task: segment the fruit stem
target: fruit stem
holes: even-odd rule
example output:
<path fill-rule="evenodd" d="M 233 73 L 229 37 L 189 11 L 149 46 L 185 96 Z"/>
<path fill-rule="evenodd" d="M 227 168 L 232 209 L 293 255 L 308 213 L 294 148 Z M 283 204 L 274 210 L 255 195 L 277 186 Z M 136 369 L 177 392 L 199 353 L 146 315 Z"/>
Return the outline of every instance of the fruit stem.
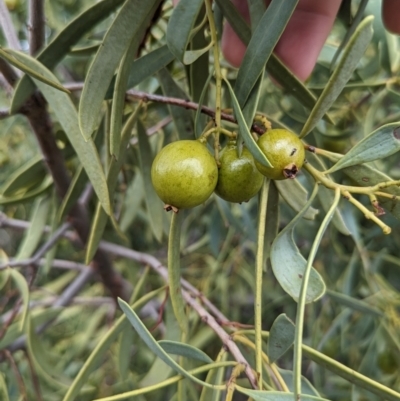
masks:
<path fill-rule="evenodd" d="M 219 135 L 221 131 L 221 100 L 222 78 L 221 68 L 219 60 L 219 50 L 217 33 L 212 9 L 211 0 L 205 0 L 206 9 L 207 17 L 209 22 L 211 37 L 213 43 L 214 61 L 214 66 L 216 85 L 215 117 L 215 123 L 216 127 L 214 139 L 214 148 L 215 158 L 218 164 L 219 158 Z"/>

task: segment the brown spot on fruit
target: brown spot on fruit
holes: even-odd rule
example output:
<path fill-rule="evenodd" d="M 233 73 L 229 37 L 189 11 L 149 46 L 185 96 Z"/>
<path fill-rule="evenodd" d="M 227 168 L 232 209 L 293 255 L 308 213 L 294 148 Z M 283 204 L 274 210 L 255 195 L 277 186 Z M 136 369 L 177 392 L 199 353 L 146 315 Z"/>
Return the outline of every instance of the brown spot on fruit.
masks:
<path fill-rule="evenodd" d="M 285 178 L 292 179 L 294 179 L 299 171 L 297 167 L 294 163 L 290 163 L 290 164 L 286 166 L 283 170 L 283 174 Z"/>

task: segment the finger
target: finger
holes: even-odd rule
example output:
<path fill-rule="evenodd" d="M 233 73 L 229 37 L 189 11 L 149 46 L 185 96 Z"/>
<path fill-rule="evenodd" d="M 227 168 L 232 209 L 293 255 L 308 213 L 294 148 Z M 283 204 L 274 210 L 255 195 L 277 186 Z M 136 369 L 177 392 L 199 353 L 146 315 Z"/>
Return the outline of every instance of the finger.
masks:
<path fill-rule="evenodd" d="M 384 0 L 382 4 L 382 18 L 385 25 L 386 29 L 395 34 L 400 34 L 400 2 L 397 0 Z"/>

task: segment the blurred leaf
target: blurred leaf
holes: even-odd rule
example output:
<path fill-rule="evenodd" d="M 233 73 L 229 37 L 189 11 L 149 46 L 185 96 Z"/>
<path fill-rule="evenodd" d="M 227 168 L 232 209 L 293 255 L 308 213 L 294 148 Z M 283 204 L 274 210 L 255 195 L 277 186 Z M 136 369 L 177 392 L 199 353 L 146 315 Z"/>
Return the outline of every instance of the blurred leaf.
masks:
<path fill-rule="evenodd" d="M 214 390 L 207 387 L 203 387 L 199 401 L 220 401 L 221 390 Z M 206 378 L 206 382 L 212 384 L 218 385 L 223 381 L 225 370 L 222 368 L 219 369 L 213 369 L 209 371 Z M 229 357 L 227 352 L 220 351 L 216 360 L 216 362 L 224 361 Z"/>
<path fill-rule="evenodd" d="M 170 50 L 179 61 L 184 62 L 185 51 L 190 40 L 191 33 L 201 8 L 203 4 L 203 0 L 180 0 L 174 9 L 168 24 L 166 36 L 167 44 Z"/>
<path fill-rule="evenodd" d="M 265 12 L 266 8 L 265 2 L 262 0 L 248 0 L 249 11 L 250 15 L 252 33 L 253 32 L 261 20 Z"/>
<path fill-rule="evenodd" d="M 188 318 L 186 314 L 184 301 L 182 295 L 181 279 L 180 254 L 180 246 L 181 228 L 183 217 L 183 213 L 177 213 L 173 212 L 170 229 L 168 243 L 168 272 L 169 294 L 176 320 L 183 334 L 187 334 L 188 328 Z"/>
<path fill-rule="evenodd" d="M 108 190 L 106 181 L 98 153 L 92 140 L 85 141 L 80 132 L 78 124 L 78 118 L 75 107 L 70 98 L 64 93 L 52 88 L 36 80 L 36 84 L 43 94 L 50 105 L 72 145 L 92 184 L 98 198 L 107 214 L 111 214 L 111 208 Z M 50 71 L 43 67 L 40 72 L 45 76 L 56 80 L 56 78 Z M 19 54 L 18 57 L 29 65 L 31 59 Z"/>
<path fill-rule="evenodd" d="M 206 354 L 201 350 L 197 348 L 187 344 L 182 343 L 175 341 L 161 340 L 157 342 L 163 349 L 167 353 L 181 356 L 200 361 L 206 363 L 213 363 L 213 360 Z"/>
<path fill-rule="evenodd" d="M 238 391 L 250 397 L 255 401 L 291 401 L 295 400 L 294 393 L 281 392 L 269 391 L 265 391 L 246 389 L 242 387 L 236 387 Z M 301 401 L 330 401 L 330 400 L 323 398 L 313 396 L 304 394 L 301 394 L 300 397 Z"/>
<path fill-rule="evenodd" d="M 33 189 L 21 195 L 16 195 L 7 197 L 0 195 L 0 205 L 9 205 L 21 203 L 31 200 L 41 195 L 50 189 L 53 184 L 53 180 L 50 175 L 46 175 L 43 181 L 37 186 Z"/>
<path fill-rule="evenodd" d="M 207 53 L 208 55 L 209 50 L 213 47 L 213 43 L 211 41 L 209 44 L 204 47 L 200 49 L 192 50 L 188 50 L 185 52 L 183 62 L 185 65 L 189 65 L 193 63 L 203 55 Z"/>
<path fill-rule="evenodd" d="M 203 105 L 206 101 L 207 95 L 209 88 L 210 83 L 213 76 L 213 72 L 210 72 L 205 82 L 198 100 L 198 104 L 199 106 L 196 111 L 194 124 L 195 136 L 197 138 L 199 138 L 204 128 L 204 121 L 203 116 L 201 112 L 201 109 Z M 195 63 L 192 65 L 194 66 L 197 64 Z"/>
<path fill-rule="evenodd" d="M 297 215 L 278 235 L 272 244 L 271 253 L 271 262 L 273 271 L 276 278 L 284 290 L 297 302 L 303 280 L 303 276 L 307 262 L 305 258 L 300 253 L 293 239 L 293 233 L 296 225 L 306 212 L 314 199 L 315 193 L 310 198 L 301 211 Z M 314 302 L 320 298 L 324 293 L 326 288 L 323 280 L 319 273 L 312 267 L 306 295 L 306 303 Z"/>
<path fill-rule="evenodd" d="M 23 53 L 24 57 L 30 58 L 30 65 L 27 65 L 17 58 L 15 54 L 20 54 L 20 52 L 16 50 L 8 49 L 4 49 L 0 47 L 0 56 L 6 60 L 14 66 L 27 74 L 31 77 L 36 79 L 61 91 L 67 93 L 71 93 L 67 89 L 63 87 L 60 83 L 49 78 L 41 74 L 41 70 L 43 66 L 35 59 Z"/>
<path fill-rule="evenodd" d="M 201 380 L 194 376 L 184 369 L 168 355 L 153 337 L 146 327 L 144 325 L 137 315 L 132 309 L 126 302 L 119 298 L 118 302 L 122 310 L 133 327 L 141 338 L 157 357 L 164 361 L 165 363 L 178 373 L 187 378 L 190 379 L 196 383 L 206 387 L 213 388 L 214 386 Z"/>
<path fill-rule="evenodd" d="M 153 233 L 158 242 L 161 242 L 163 232 L 162 229 L 162 223 L 164 210 L 163 205 L 156 193 L 152 184 L 151 175 L 151 167 L 154 159 L 145 127 L 143 125 L 140 119 L 138 121 L 137 129 L 139 148 L 139 158 L 145 193 L 145 199 L 150 225 Z"/>
<path fill-rule="evenodd" d="M 264 153 L 261 151 L 252 135 L 249 130 L 233 90 L 228 80 L 224 79 L 225 82 L 229 90 L 234 111 L 235 117 L 237 119 L 241 136 L 246 146 L 252 154 L 254 158 L 262 164 L 268 167 L 273 167 L 266 157 Z"/>
<path fill-rule="evenodd" d="M 307 202 L 308 193 L 304 186 L 300 183 L 298 179 L 293 179 L 289 180 L 279 180 L 274 182 L 280 194 L 285 201 L 294 211 L 299 212 Z M 303 216 L 306 219 L 310 220 L 314 220 L 316 215 L 319 213 L 319 210 L 314 208 L 310 206 Z"/>
<path fill-rule="evenodd" d="M 136 56 L 141 40 L 141 36 L 134 36 L 121 60 L 117 75 L 112 100 L 110 128 L 110 146 L 109 144 L 110 153 L 114 158 L 118 159 L 120 149 L 122 121 L 123 120 L 125 103 L 125 93 L 126 93 L 130 69 L 132 63 Z"/>
<path fill-rule="evenodd" d="M 119 150 L 120 158 L 117 160 L 113 157 L 110 162 L 107 174 L 107 183 L 110 193 L 114 193 L 118 180 L 118 176 L 124 161 L 124 158 L 130 138 L 140 110 L 140 105 L 129 117 L 123 128 L 120 145 L 120 152 Z M 88 264 L 93 258 L 97 250 L 100 241 L 103 235 L 108 218 L 108 217 L 99 203 L 98 203 L 88 239 L 85 260 Z"/>
<path fill-rule="evenodd" d="M 365 51 L 370 43 L 373 33 L 372 25 L 373 17 L 369 16 L 362 21 L 357 28 L 354 34 L 345 48 L 342 56 L 323 91 L 319 97 L 306 122 L 304 125 L 300 135 L 301 138 L 305 137 L 315 126 L 329 109 L 337 98 L 348 81 L 351 77 Z"/>
<path fill-rule="evenodd" d="M 0 373 L 0 399 L 2 399 L 4 401 L 10 401 L 8 394 L 7 386 L 5 380 L 3 373 Z"/>
<path fill-rule="evenodd" d="M 90 373 L 98 367 L 99 363 L 103 360 L 104 356 L 109 350 L 112 344 L 118 337 L 121 332 L 129 327 L 128 322 L 125 315 L 122 315 L 99 341 L 75 377 L 72 384 L 70 386 L 62 401 L 71 401 L 75 400 L 84 384 L 86 383 Z M 138 300 L 133 303 L 132 308 L 140 308 L 150 300 L 157 296 L 160 292 L 165 290 L 165 287 L 161 287 L 146 294 Z"/>
<path fill-rule="evenodd" d="M 23 302 L 23 306 L 21 319 L 19 323 L 19 328 L 21 332 L 25 331 L 25 329 L 28 317 L 29 307 L 30 294 L 28 285 L 25 278 L 19 271 L 13 268 L 9 270 L 9 272 L 11 278 L 14 282 L 20 293 Z"/>
<path fill-rule="evenodd" d="M 343 168 L 368 162 L 379 159 L 382 159 L 391 155 L 399 151 L 400 149 L 400 122 L 397 122 L 388 124 L 381 127 L 374 131 L 351 148 L 351 150 L 347 153 L 326 172 L 331 173 Z"/>
<path fill-rule="evenodd" d="M 287 352 L 287 350 L 293 345 L 295 336 L 295 326 L 293 322 L 284 314 L 280 314 L 275 320 L 270 330 L 270 333 L 268 341 L 268 356 L 272 364 L 274 362 Z"/>
<path fill-rule="evenodd" d="M 37 57 L 38 61 L 51 70 L 55 67 L 70 50 L 71 47 L 75 44 L 93 28 L 97 24 L 104 19 L 125 0 L 103 0 L 89 8 L 73 20 L 41 51 Z M 35 89 L 35 84 L 25 75 L 18 83 L 14 91 L 13 98 L 13 102 L 10 111 L 13 115 L 20 108 L 30 95 L 32 95 Z"/>
<path fill-rule="evenodd" d="M 318 392 L 306 377 L 302 376 L 301 377 L 301 384 L 302 394 L 320 397 L 320 395 Z M 286 384 L 289 390 L 289 391 L 293 391 L 293 371 L 279 368 L 277 368 L 278 371 L 282 377 Z"/>
<path fill-rule="evenodd" d="M 50 206 L 49 198 L 41 198 L 36 200 L 31 213 L 30 221 L 31 223 L 27 231 L 25 231 L 23 239 L 20 245 L 17 253 L 14 259 L 21 260 L 26 259 L 32 256 L 38 245 L 43 237 L 43 231 L 47 221 L 48 215 L 48 210 Z"/>
<path fill-rule="evenodd" d="M 353 167 L 344 168 L 343 171 L 347 176 L 359 186 L 364 187 L 369 186 L 373 186 L 377 184 L 382 182 L 393 181 L 393 179 L 387 175 L 383 173 L 372 167 L 364 165 L 351 166 Z M 385 197 L 378 197 L 380 205 L 385 208 L 385 210 L 390 212 L 398 219 L 400 219 L 400 203 L 398 200 Z M 392 186 L 382 190 L 382 191 L 396 196 L 400 196 L 400 188 L 396 186 Z M 353 230 L 352 232 L 353 236 L 354 234 Z"/>
<path fill-rule="evenodd" d="M 148 26 L 151 19 L 161 0 L 149 0 L 145 2 L 137 0 L 130 0 L 125 2 L 106 34 L 100 47 L 88 71 L 85 82 L 80 101 L 79 114 L 79 124 L 82 133 L 86 140 L 90 138 L 98 124 L 102 103 L 115 71 L 122 58 L 133 38 L 142 38 L 144 33 Z"/>
<path fill-rule="evenodd" d="M 277 0 L 273 0 L 268 7 L 256 28 L 249 43 L 239 70 L 235 86 L 235 92 L 239 105 L 243 108 L 252 89 L 265 67 L 265 65 L 291 16 L 299 0 L 288 0 L 284 2 Z"/>
<path fill-rule="evenodd" d="M 178 135 L 180 139 L 193 139 L 194 135 L 193 112 L 184 108 L 177 106 L 168 105 L 169 110 L 172 117 L 177 130 Z M 162 90 L 165 96 L 174 97 L 187 100 L 190 98 L 177 84 L 174 80 L 169 72 L 166 68 L 163 68 L 158 72 L 157 77 L 162 87 Z"/>
<path fill-rule="evenodd" d="M 9 175 L 6 181 L 2 186 L 0 190 L 3 196 L 7 197 L 15 195 L 17 192 L 24 191 L 24 192 L 29 189 L 36 184 L 42 181 L 46 173 L 46 171 L 42 155 L 36 155 L 29 160 L 20 167 L 15 171 Z"/>

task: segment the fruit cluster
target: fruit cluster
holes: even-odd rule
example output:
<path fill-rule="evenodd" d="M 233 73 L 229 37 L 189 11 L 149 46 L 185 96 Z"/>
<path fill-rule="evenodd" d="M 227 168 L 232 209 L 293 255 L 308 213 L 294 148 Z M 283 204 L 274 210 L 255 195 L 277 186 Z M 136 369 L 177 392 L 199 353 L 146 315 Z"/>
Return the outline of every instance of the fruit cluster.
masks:
<path fill-rule="evenodd" d="M 152 182 L 156 192 L 167 206 L 174 209 L 189 208 L 197 206 L 203 203 L 209 198 L 213 191 L 224 200 L 237 203 L 246 202 L 258 193 L 263 183 L 263 176 L 276 180 L 294 178 L 303 164 L 305 156 L 304 146 L 299 138 L 294 134 L 284 129 L 276 129 L 268 131 L 259 138 L 258 145 L 273 167 L 267 167 L 254 160 L 249 150 L 244 148 L 239 158 L 235 141 L 230 141 L 220 154 L 220 166 L 218 167 L 214 158 L 208 150 L 204 140 L 183 140 L 170 143 L 159 152 L 153 163 L 151 172 Z"/>

